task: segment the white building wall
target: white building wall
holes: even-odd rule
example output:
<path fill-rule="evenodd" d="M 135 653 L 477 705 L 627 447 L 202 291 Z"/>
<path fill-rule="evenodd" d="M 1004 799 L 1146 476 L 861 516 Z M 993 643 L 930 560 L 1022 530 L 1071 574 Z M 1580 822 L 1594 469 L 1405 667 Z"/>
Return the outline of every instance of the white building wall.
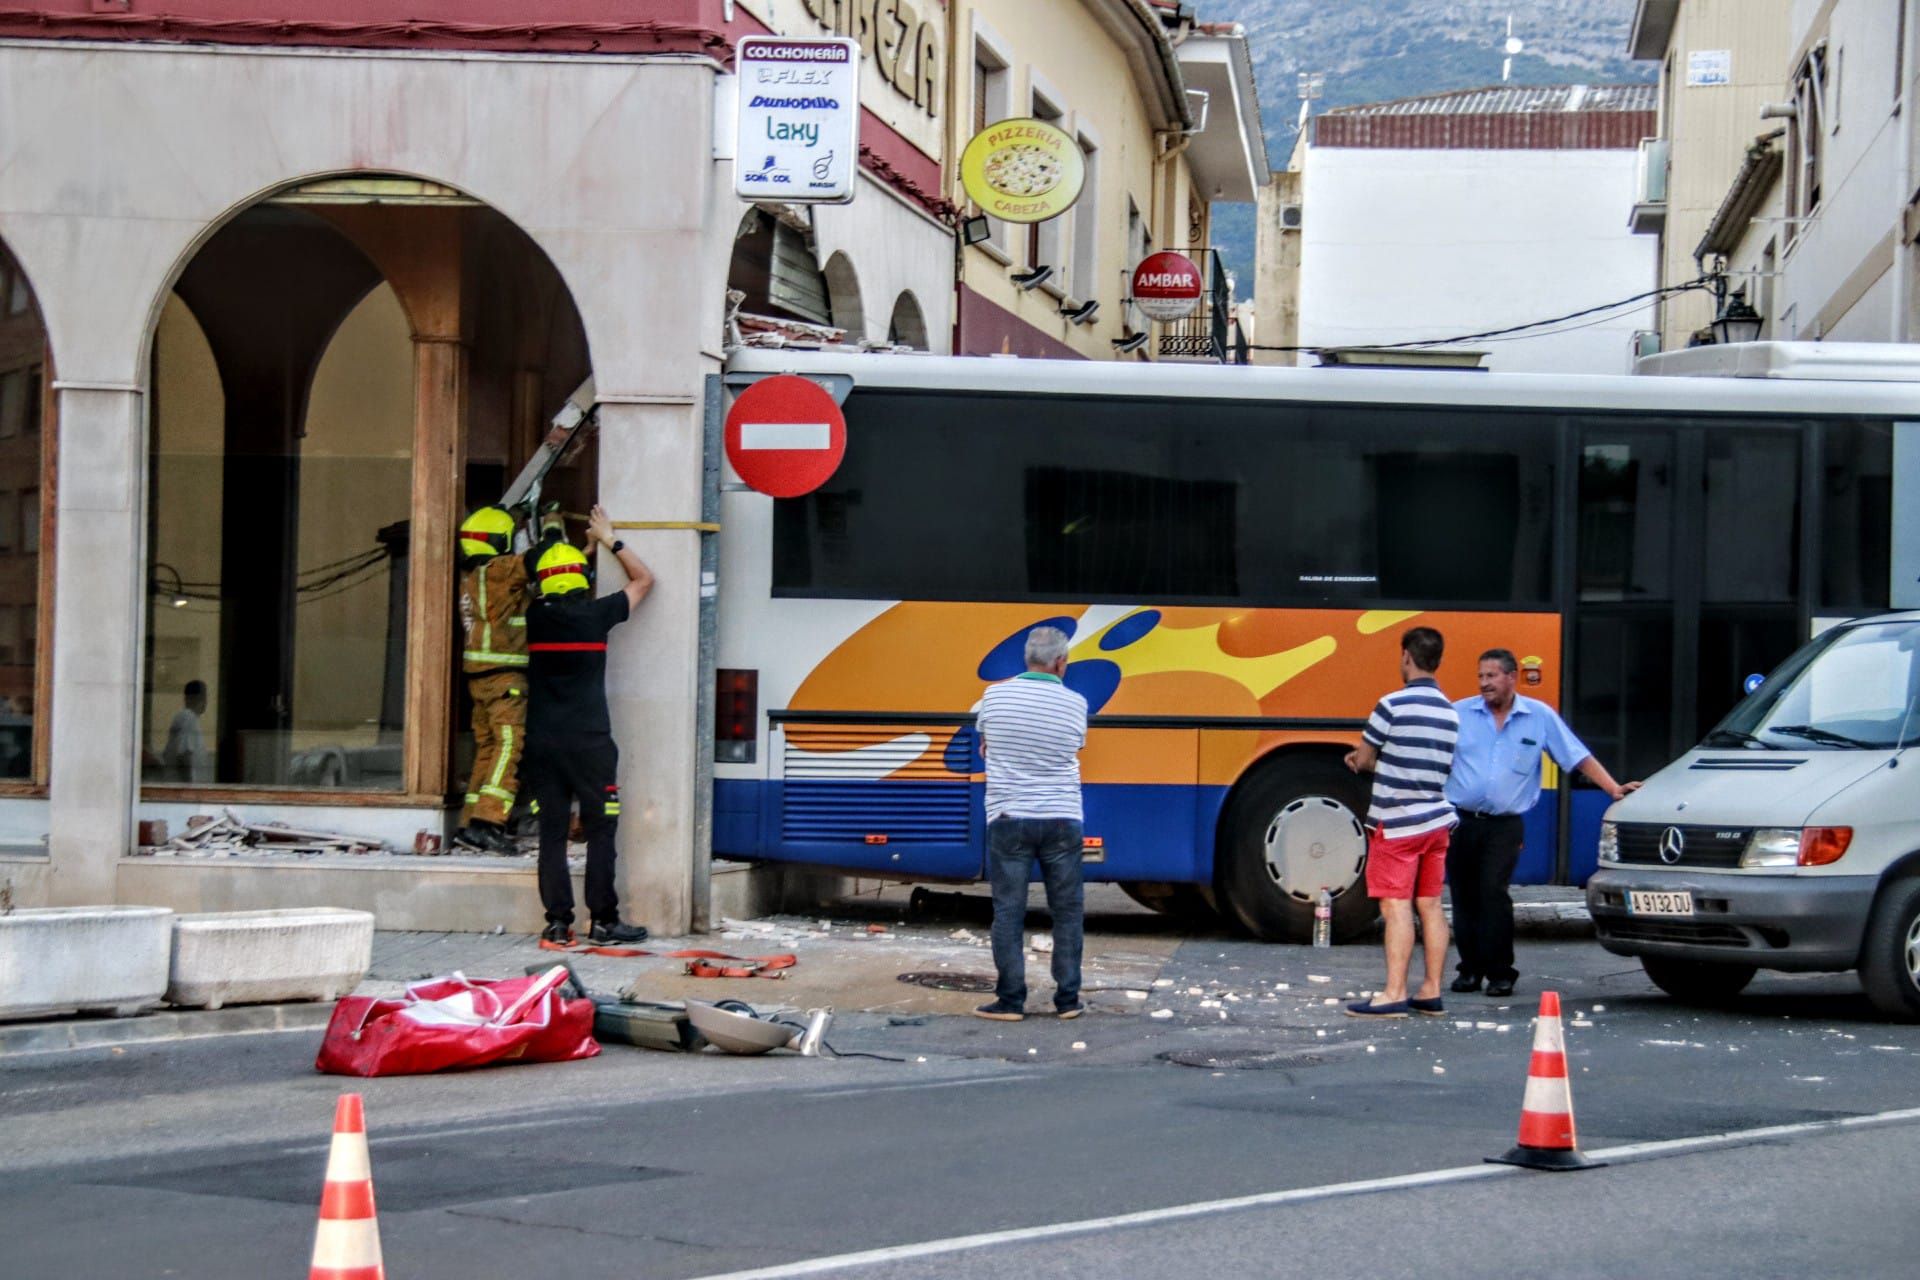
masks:
<path fill-rule="evenodd" d="M 1829 6 L 1798 0 L 1794 8 L 1793 46 L 1800 51 L 1823 36 L 1827 42 L 1828 87 L 1822 203 L 1811 222 L 1785 231 L 1791 241 L 1782 258 L 1778 314 L 1791 319 L 1780 335 L 1788 338 L 1875 341 L 1898 341 L 1903 333 L 1897 289 L 1880 287 L 1890 277 L 1901 242 L 1901 211 L 1913 183 L 1904 131 L 1906 111 L 1896 109 L 1896 52 L 1897 10 L 1894 0 L 1842 0 Z M 1825 16 L 1823 28 L 1811 25 Z"/>
<path fill-rule="evenodd" d="M 1626 231 L 1636 159 L 1632 151 L 1372 149 L 1305 148 L 1299 343 L 1308 346 L 1374 345 L 1491 330 L 1571 312 L 1650 290 L 1655 280 L 1657 242 Z M 1516 341 L 1458 344 L 1488 350 L 1487 366 L 1501 371 L 1628 372 L 1631 333 L 1651 325 L 1649 309 L 1568 332 Z"/>
<path fill-rule="evenodd" d="M 0 41 L 0 233 L 34 285 L 57 363 L 60 439 L 49 799 L 0 801 L 0 837 L 19 844 L 50 832 L 50 862 L 33 866 L 36 892 L 54 900 L 262 906 L 311 891 L 267 868 L 202 867 L 190 877 L 127 855 L 137 813 L 150 338 L 165 296 L 198 247 L 231 215 L 281 188 L 324 175 L 378 170 L 420 176 L 472 193 L 517 223 L 553 260 L 580 311 L 601 399 L 601 500 L 621 519 L 688 523 L 701 517 L 704 376 L 719 369 L 725 282 L 742 209 L 714 130 L 717 65 L 699 58 L 493 56 Z M 670 932 L 686 928 L 696 905 L 699 535 L 688 528 L 627 534 L 659 579 L 654 596 L 611 642 L 609 696 L 622 755 L 619 886 L 627 917 Z M 913 289 L 938 350 L 952 329 L 951 233 L 866 180 L 854 205 L 821 213 L 822 257 L 845 248 L 862 283 L 870 335 L 881 338 L 896 294 Z M 335 890 L 338 900 L 378 904 L 386 928 L 477 928 L 538 921 L 531 871 L 488 875 L 489 889 L 427 864 L 373 887 Z M 403 809 L 373 820 L 348 796 L 307 811 L 303 825 L 410 829 L 442 814 Z"/>

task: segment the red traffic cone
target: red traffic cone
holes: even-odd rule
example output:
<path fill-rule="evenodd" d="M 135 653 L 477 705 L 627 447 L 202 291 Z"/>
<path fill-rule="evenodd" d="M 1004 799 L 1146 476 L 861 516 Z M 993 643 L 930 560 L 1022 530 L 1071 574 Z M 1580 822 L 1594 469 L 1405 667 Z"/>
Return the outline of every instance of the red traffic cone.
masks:
<path fill-rule="evenodd" d="M 1519 1127 L 1518 1143 L 1502 1156 L 1487 1158 L 1487 1162 L 1509 1164 L 1538 1170 L 1563 1171 L 1602 1167 L 1605 1162 L 1591 1160 L 1577 1150 L 1558 992 L 1543 991 Z"/>
<path fill-rule="evenodd" d="M 347 1093 L 338 1099 L 322 1201 L 308 1280 L 385 1280 L 378 1231 L 361 1094 Z"/>

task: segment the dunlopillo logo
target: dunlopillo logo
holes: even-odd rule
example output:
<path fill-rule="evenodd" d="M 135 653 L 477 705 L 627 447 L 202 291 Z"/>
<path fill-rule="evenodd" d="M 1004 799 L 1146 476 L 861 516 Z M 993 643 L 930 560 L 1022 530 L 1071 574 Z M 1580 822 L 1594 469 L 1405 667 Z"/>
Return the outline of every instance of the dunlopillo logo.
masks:
<path fill-rule="evenodd" d="M 755 95 L 749 104 L 750 108 L 790 109 L 797 110 L 838 110 L 840 106 L 839 100 L 829 97 L 814 97 L 810 96 L 794 97 Z"/>

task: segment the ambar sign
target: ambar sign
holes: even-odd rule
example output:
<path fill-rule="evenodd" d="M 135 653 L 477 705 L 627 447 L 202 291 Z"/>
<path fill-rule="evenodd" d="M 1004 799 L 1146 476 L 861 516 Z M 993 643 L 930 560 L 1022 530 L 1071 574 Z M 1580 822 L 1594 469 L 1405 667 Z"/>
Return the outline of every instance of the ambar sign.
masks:
<path fill-rule="evenodd" d="M 940 42 L 941 29 L 937 21 L 923 21 L 913 0 L 803 0 L 807 12 L 824 27 L 859 42 L 863 55 L 872 59 L 886 82 L 930 116 L 939 115 L 943 58 Z M 921 0 L 930 8 L 936 0 Z"/>
<path fill-rule="evenodd" d="M 1190 259 L 1179 253 L 1164 251 L 1147 256 L 1135 269 L 1132 279 L 1133 301 L 1137 308 L 1151 319 L 1165 322 L 1185 318 L 1197 310 L 1203 293 L 1204 283 L 1200 268 Z"/>

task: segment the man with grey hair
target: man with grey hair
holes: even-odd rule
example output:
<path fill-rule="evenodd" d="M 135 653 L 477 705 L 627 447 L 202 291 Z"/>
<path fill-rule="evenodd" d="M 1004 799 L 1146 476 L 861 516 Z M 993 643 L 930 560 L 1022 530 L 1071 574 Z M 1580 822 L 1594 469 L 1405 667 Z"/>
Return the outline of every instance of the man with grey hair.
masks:
<path fill-rule="evenodd" d="M 978 1017 L 1015 1022 L 1025 1017 L 1024 929 L 1029 885 L 1035 860 L 1039 861 L 1052 923 L 1052 971 L 1056 1012 L 1062 1018 L 1079 1017 L 1084 904 L 1082 875 L 1083 819 L 1078 753 L 1086 741 L 1088 707 L 1084 697 L 1064 685 L 1070 639 L 1057 627 L 1041 626 L 1030 631 L 1025 646 L 1026 672 L 989 687 L 977 707 L 976 729 L 985 759 L 988 871 L 993 900 L 992 947 L 997 973 L 995 1000 L 974 1010 Z"/>

